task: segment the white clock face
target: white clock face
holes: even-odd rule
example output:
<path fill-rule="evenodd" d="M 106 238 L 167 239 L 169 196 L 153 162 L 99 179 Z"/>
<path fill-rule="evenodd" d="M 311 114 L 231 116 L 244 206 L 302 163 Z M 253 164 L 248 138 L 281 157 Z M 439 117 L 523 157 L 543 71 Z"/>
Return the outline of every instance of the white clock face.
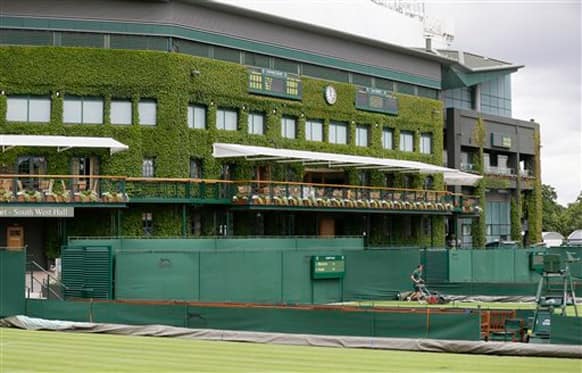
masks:
<path fill-rule="evenodd" d="M 337 99 L 337 94 L 335 88 L 332 86 L 327 86 L 325 89 L 325 98 L 327 103 L 331 105 L 335 104 Z"/>

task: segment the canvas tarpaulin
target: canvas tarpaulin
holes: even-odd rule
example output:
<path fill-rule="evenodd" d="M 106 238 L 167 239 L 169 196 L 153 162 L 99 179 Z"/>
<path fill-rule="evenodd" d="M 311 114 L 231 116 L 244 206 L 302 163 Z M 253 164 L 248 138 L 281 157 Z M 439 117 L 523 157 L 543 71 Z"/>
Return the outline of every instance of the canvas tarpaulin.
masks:
<path fill-rule="evenodd" d="M 413 351 L 482 354 L 520 356 L 536 356 L 572 358 L 582 358 L 582 346 L 567 346 L 563 345 L 508 343 L 494 342 L 422 339 L 364 337 L 274 333 L 252 332 L 225 330 L 180 328 L 160 325 L 136 326 L 113 324 L 102 324 L 59 321 L 51 321 L 20 316 L 16 316 L 0 320 L 0 326 L 18 328 L 30 330 L 48 330 L 72 332 L 99 333 L 105 333 L 123 335 L 170 337 L 217 341 L 249 342 L 288 345 L 320 346 L 327 347 L 379 349 Z"/>

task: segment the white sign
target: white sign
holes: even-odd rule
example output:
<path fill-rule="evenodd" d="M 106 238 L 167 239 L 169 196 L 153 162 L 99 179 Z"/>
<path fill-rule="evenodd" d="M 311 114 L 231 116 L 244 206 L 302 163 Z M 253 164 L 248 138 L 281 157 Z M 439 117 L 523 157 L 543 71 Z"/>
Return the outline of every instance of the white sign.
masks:
<path fill-rule="evenodd" d="M 52 207 L 44 206 L 42 207 L 0 207 L 0 217 L 74 217 L 74 207 Z"/>

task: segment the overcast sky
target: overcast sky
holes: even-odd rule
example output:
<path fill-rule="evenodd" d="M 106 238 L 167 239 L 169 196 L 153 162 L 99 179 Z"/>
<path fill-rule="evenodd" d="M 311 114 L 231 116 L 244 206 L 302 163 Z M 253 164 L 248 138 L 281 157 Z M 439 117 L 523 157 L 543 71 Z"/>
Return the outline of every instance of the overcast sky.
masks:
<path fill-rule="evenodd" d="M 454 24 L 455 39 L 451 47 L 526 66 L 512 75 L 513 117 L 524 120 L 534 119 L 541 125 L 542 145 L 542 182 L 556 187 L 559 202 L 564 205 L 574 201 L 582 190 L 582 114 L 581 53 L 581 0 L 529 1 L 451 1 L 426 0 L 426 14 L 450 21 Z M 348 17 L 372 24 L 377 15 L 366 17 L 361 12 L 370 12 L 370 0 L 216 0 L 271 12 L 281 16 L 295 18 L 302 13 L 304 21 L 313 21 L 316 12 L 320 17 Z M 357 10 L 349 7 L 346 3 L 358 4 Z M 339 12 L 343 8 L 347 15 Z M 346 21 L 345 29 L 351 25 Z M 390 27 L 390 22 L 386 22 L 386 27 Z"/>
<path fill-rule="evenodd" d="M 582 190 L 582 125 L 581 38 L 581 0 L 543 2 L 537 1 L 444 2 L 440 1 L 427 2 L 426 11 L 430 14 L 451 18 L 455 28 L 455 40 L 452 47 L 526 66 L 512 75 L 513 117 L 526 120 L 533 118 L 541 125 L 542 145 L 542 183 L 554 186 L 558 193 L 558 201 L 564 205 L 574 201 Z"/>

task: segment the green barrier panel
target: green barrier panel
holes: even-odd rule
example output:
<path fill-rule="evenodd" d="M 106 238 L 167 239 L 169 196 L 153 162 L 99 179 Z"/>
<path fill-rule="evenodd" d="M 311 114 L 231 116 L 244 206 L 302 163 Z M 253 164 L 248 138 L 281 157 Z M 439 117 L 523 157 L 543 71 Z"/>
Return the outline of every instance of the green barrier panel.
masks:
<path fill-rule="evenodd" d="M 450 339 L 463 340 L 478 340 L 480 330 L 479 313 L 453 314 L 396 313 L 327 309 L 294 309 L 259 307 L 231 306 L 216 307 L 179 304 L 156 305 L 152 304 L 131 304 L 100 302 L 95 303 L 62 301 L 27 300 L 27 315 L 47 319 L 140 325 L 161 324 L 181 327 L 310 334 L 391 337 Z"/>
<path fill-rule="evenodd" d="M 569 264 L 571 274 L 575 277 L 582 279 L 582 247 L 563 246 L 561 247 L 553 247 L 548 249 L 548 253 L 556 254 L 560 254 L 564 263 L 568 260 L 567 252 L 571 254 L 574 259 L 580 259 L 577 262 Z"/>
<path fill-rule="evenodd" d="M 449 250 L 449 282 L 471 282 L 473 277 L 472 272 L 472 267 L 471 250 Z"/>
<path fill-rule="evenodd" d="M 346 238 L 338 237 L 336 238 L 300 238 L 296 240 L 296 247 L 299 249 L 332 249 L 355 250 L 363 250 L 364 246 L 362 238 Z"/>
<path fill-rule="evenodd" d="M 93 321 L 91 317 L 91 304 L 87 302 L 57 301 L 26 299 L 26 315 L 32 317 L 54 320 L 62 320 L 80 322 L 89 322 Z"/>
<path fill-rule="evenodd" d="M 477 282 L 514 282 L 514 250 L 510 249 L 502 249 L 498 250 L 471 250 L 472 258 L 472 281 Z"/>
<path fill-rule="evenodd" d="M 346 252 L 346 273 L 343 284 L 344 288 L 344 300 L 357 299 L 392 299 L 397 291 L 412 289 L 410 274 L 420 262 L 420 257 L 419 250 L 369 250 L 360 252 Z"/>
<path fill-rule="evenodd" d="M 91 309 L 94 323 L 114 323 L 119 324 L 142 325 L 160 324 L 181 327 L 186 327 L 187 305 L 183 304 L 165 305 L 146 305 L 136 304 L 106 303 L 97 302 L 92 304 Z"/>
<path fill-rule="evenodd" d="M 461 314 L 430 314 L 428 338 L 435 339 L 470 340 L 480 341 L 481 324 L 479 312 L 475 311 L 472 311 Z"/>
<path fill-rule="evenodd" d="M 286 252 L 282 253 L 283 263 L 283 272 L 282 276 L 283 280 L 283 303 L 290 304 L 305 304 L 312 303 L 313 296 L 313 292 L 311 276 L 311 260 L 312 252 L 307 252 L 297 251 L 295 252 Z M 322 254 L 327 255 L 335 255 L 337 252 L 325 250 L 314 255 Z"/>
<path fill-rule="evenodd" d="M 480 319 L 478 313 L 435 315 L 408 313 L 362 312 L 345 312 L 334 310 L 257 309 L 245 308 L 219 308 L 197 307 L 192 306 L 188 308 L 189 320 L 188 327 L 237 330 L 332 335 L 374 336 L 379 337 L 408 338 L 427 338 L 469 340 L 480 340 Z"/>
<path fill-rule="evenodd" d="M 557 315 L 552 315 L 551 322 L 551 334 L 550 343 L 553 344 L 582 345 L 582 317 L 568 317 Z"/>
<path fill-rule="evenodd" d="M 0 249 L 0 317 L 23 314 L 25 310 L 25 262 L 26 254 L 24 250 L 20 251 L 9 251 L 4 249 Z"/>
<path fill-rule="evenodd" d="M 200 256 L 200 301 L 236 302 L 277 303 L 282 302 L 282 280 L 281 275 L 282 261 L 280 252 L 250 252 L 208 253 L 202 252 Z"/>
<path fill-rule="evenodd" d="M 444 282 L 449 280 L 449 252 L 445 249 L 433 250 L 425 249 L 421 251 L 421 261 L 424 266 L 424 278 L 427 283 L 436 282 Z"/>
<path fill-rule="evenodd" d="M 171 300 L 180 300 L 189 301 L 199 299 L 198 287 L 199 253 L 193 252 L 165 252 L 161 251 L 141 253 L 122 251 L 117 254 L 116 261 L 116 284 L 115 293 L 117 299 Z"/>

